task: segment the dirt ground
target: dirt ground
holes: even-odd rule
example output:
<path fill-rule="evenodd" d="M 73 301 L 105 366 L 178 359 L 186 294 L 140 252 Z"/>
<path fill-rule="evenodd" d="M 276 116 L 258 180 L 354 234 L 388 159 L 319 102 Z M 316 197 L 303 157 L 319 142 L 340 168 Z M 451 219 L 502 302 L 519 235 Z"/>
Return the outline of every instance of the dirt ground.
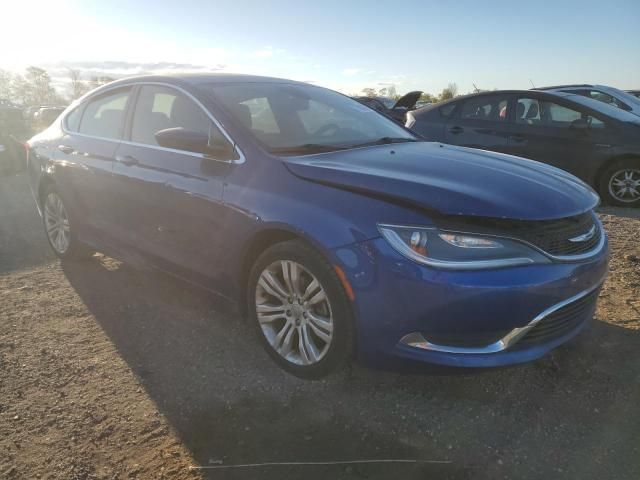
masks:
<path fill-rule="evenodd" d="M 601 215 L 611 239 L 611 270 L 593 323 L 574 341 L 537 362 L 518 367 L 475 372 L 403 375 L 368 370 L 355 366 L 320 382 L 301 381 L 280 371 L 262 351 L 248 326 L 230 309 L 207 293 L 158 273 L 138 271 L 100 254 L 88 262 L 63 265 L 50 254 L 24 175 L 0 178 L 0 479 L 120 479 L 137 478 L 198 479 L 311 478 L 496 479 L 500 478 L 639 479 L 640 471 L 640 210 L 604 208 Z M 220 469 L 195 468 L 266 462 L 313 462 L 357 459 L 417 459 L 442 463 L 279 466 Z"/>

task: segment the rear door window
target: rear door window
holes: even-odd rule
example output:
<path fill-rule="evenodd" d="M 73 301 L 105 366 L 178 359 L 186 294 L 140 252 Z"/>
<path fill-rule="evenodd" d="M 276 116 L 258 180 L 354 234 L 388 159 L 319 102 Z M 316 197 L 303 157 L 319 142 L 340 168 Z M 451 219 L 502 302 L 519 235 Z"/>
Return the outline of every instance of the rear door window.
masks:
<path fill-rule="evenodd" d="M 460 112 L 460 118 L 463 120 L 470 120 L 491 121 L 498 122 L 507 121 L 508 105 L 508 97 L 500 95 L 493 95 L 489 96 L 483 96 L 469 99 L 465 101 Z"/>
<path fill-rule="evenodd" d="M 110 139 L 121 139 L 126 108 L 130 94 L 130 88 L 104 94 L 88 102 L 83 112 L 78 131 L 82 134 Z"/>

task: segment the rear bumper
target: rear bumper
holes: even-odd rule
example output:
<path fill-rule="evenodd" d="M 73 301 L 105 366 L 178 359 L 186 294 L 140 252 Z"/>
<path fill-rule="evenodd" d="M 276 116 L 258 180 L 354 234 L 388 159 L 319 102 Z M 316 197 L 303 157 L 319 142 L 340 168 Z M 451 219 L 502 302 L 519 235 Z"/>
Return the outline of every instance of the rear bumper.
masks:
<path fill-rule="evenodd" d="M 462 367 L 486 367 L 507 365 L 525 362 L 538 358 L 578 334 L 593 314 L 599 289 L 607 274 L 608 264 L 607 245 L 599 255 L 585 262 L 527 266 L 495 270 L 459 272 L 439 270 L 419 265 L 400 256 L 381 238 L 334 251 L 348 276 L 356 296 L 354 304 L 358 334 L 358 359 L 369 366 L 387 368 L 395 362 L 419 362 Z"/>

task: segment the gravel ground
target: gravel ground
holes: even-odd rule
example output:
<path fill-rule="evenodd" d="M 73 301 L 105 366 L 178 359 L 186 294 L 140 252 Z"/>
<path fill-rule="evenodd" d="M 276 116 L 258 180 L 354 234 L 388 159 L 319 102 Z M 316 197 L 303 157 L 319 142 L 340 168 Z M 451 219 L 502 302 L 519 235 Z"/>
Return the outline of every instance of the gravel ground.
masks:
<path fill-rule="evenodd" d="M 100 254 L 88 262 L 62 265 L 50 254 L 24 176 L 0 178 L 0 478 L 16 479 L 209 478 L 221 479 L 288 478 L 405 478 L 495 479 L 499 478 L 640 479 L 640 261 L 640 210 L 606 208 L 600 213 L 611 238 L 612 257 L 610 277 L 603 290 L 595 321 L 574 341 L 537 362 L 519 367 L 472 372 L 408 375 L 371 371 L 355 366 L 322 381 L 306 382 L 287 375 L 274 366 L 237 314 L 205 292 L 158 273 L 138 271 Z M 222 470 L 199 468 L 260 462 L 333 461 L 354 459 L 419 459 L 446 463 L 246 467 Z"/>

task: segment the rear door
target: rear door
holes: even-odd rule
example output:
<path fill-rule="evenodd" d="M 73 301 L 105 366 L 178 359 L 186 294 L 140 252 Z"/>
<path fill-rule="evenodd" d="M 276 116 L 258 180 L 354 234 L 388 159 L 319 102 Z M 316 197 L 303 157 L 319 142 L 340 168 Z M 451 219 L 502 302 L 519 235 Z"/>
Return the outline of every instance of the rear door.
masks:
<path fill-rule="evenodd" d="M 508 151 L 509 139 L 511 133 L 509 120 L 511 95 L 507 94 L 492 94 L 474 97 L 464 100 L 446 126 L 445 131 L 445 143 L 502 152 Z"/>
<path fill-rule="evenodd" d="M 228 141 L 204 110 L 192 97 L 169 86 L 154 84 L 140 86 L 131 120 L 129 138 L 118 147 L 113 171 L 117 194 L 117 228 L 126 239 L 129 246 L 161 268 L 171 271 L 183 277 L 207 284 L 217 289 L 215 280 L 223 283 L 224 279 L 214 279 L 213 285 L 209 280 L 221 255 L 225 253 L 225 244 L 229 239 L 225 228 L 226 210 L 222 202 L 223 180 L 235 165 L 230 159 L 212 159 L 199 153 L 159 147 L 154 134 L 162 129 L 180 127 L 209 133 L 211 141 L 221 142 Z"/>
<path fill-rule="evenodd" d="M 544 162 L 570 172 L 588 181 L 594 165 L 611 146 L 608 142 L 609 130 L 605 122 L 576 105 L 563 102 L 561 98 L 552 101 L 548 98 L 534 95 L 522 95 L 517 98 L 516 114 L 509 149 L 512 154 Z"/>
<path fill-rule="evenodd" d="M 125 114 L 131 95 L 131 86 L 110 90 L 92 98 L 69 113 L 64 120 L 64 134 L 56 148 L 55 155 L 57 162 L 55 176 L 61 187 L 61 194 L 67 196 L 67 202 L 76 219 L 81 219 L 78 229 L 80 233 L 99 240 L 102 245 L 106 239 L 115 239 L 112 227 L 113 186 L 111 174 L 115 153 L 122 137 Z"/>

